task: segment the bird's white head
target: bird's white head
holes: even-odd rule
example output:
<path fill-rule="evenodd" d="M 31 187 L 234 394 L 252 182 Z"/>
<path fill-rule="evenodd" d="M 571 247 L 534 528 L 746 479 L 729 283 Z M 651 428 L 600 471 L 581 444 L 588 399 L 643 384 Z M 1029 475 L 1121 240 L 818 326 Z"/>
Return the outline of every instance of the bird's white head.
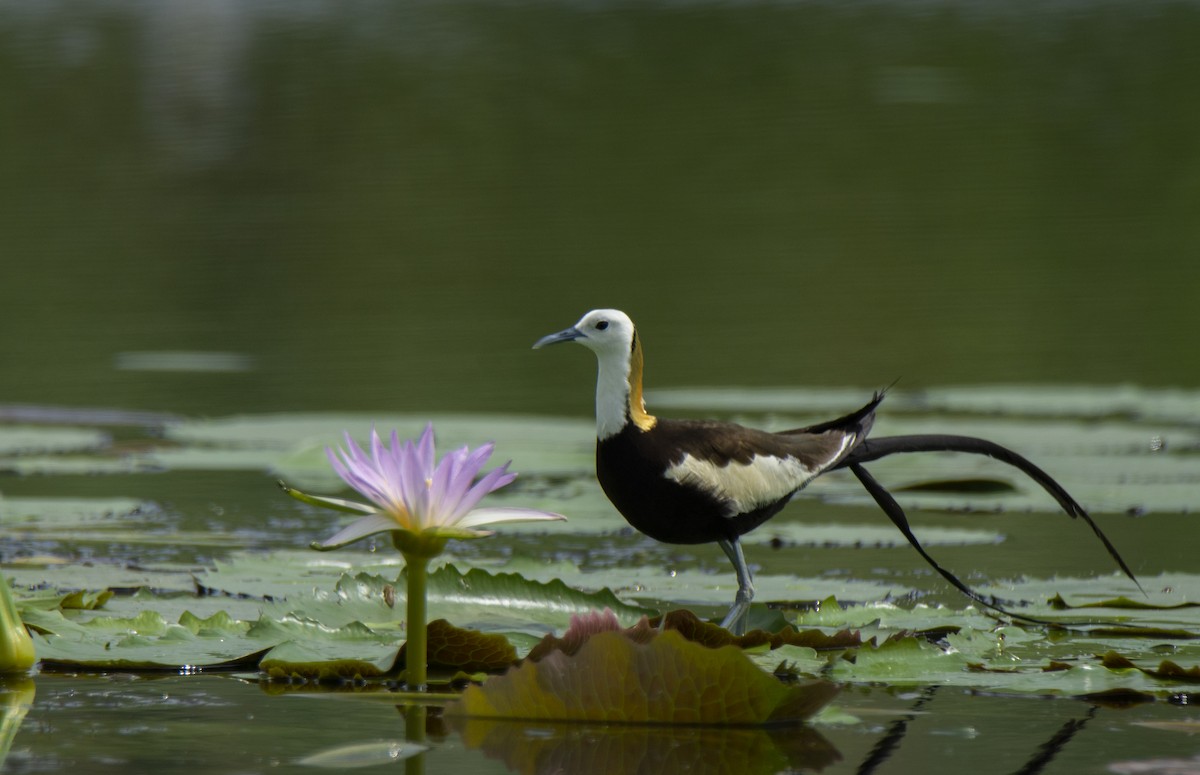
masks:
<path fill-rule="evenodd" d="M 622 359 L 627 358 L 631 350 L 636 330 L 632 321 L 624 312 L 614 309 L 597 309 L 586 313 L 574 326 L 538 340 L 532 347 L 536 349 L 552 344 L 569 341 L 575 341 L 594 351 L 600 357 L 611 354 L 617 355 Z"/>
<path fill-rule="evenodd" d="M 596 400 L 597 426 L 598 438 L 604 439 L 618 432 L 630 422 L 642 430 L 648 430 L 655 425 L 656 419 L 646 413 L 642 396 L 642 378 L 643 360 L 641 347 L 632 321 L 623 311 L 612 309 L 597 309 L 587 313 L 572 327 L 540 339 L 533 345 L 534 349 L 553 344 L 570 341 L 578 342 L 595 352 L 599 365 Z"/>

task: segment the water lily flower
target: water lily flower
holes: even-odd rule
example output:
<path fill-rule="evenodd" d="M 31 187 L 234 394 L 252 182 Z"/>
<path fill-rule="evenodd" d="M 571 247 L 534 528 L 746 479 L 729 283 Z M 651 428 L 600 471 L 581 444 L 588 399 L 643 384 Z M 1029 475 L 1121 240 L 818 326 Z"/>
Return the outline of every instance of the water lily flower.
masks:
<path fill-rule="evenodd" d="M 502 522 L 565 519 L 559 514 L 531 509 L 511 507 L 477 507 L 484 496 L 510 483 L 517 475 L 508 471 L 508 463 L 479 476 L 495 445 L 488 443 L 474 450 L 466 446 L 446 454 L 440 461 L 436 459 L 433 427 L 430 423 L 416 441 L 402 441 L 394 430 L 387 445 L 373 428 L 367 450 L 362 449 L 347 432 L 344 446 L 325 450 L 334 469 L 348 485 L 367 499 L 369 503 L 306 494 L 280 483 L 287 494 L 307 503 L 363 516 L 323 542 L 313 543 L 312 548 L 327 552 L 376 534 L 390 533 L 395 546 L 405 556 L 407 581 L 407 618 L 406 674 L 409 687 L 423 689 L 425 677 L 426 633 L 425 588 L 429 561 L 443 551 L 448 540 L 477 538 L 493 534 L 481 527 Z"/>
<path fill-rule="evenodd" d="M 495 447 L 491 442 L 473 450 L 465 446 L 449 453 L 436 463 L 433 425 L 429 424 L 416 442 L 401 442 L 396 431 L 392 431 L 389 448 L 372 429 L 368 454 L 346 433 L 346 448 L 327 448 L 327 454 L 334 469 L 347 484 L 372 502 L 367 504 L 331 499 L 316 498 L 335 508 L 345 508 L 367 514 L 315 547 L 324 550 L 337 548 L 378 533 L 400 531 L 430 538 L 474 538 L 492 535 L 490 531 L 478 530 L 481 526 L 511 521 L 562 520 L 562 515 L 525 508 L 501 507 L 475 508 L 484 496 L 512 482 L 517 475 L 507 471 L 509 462 L 475 480 Z"/>

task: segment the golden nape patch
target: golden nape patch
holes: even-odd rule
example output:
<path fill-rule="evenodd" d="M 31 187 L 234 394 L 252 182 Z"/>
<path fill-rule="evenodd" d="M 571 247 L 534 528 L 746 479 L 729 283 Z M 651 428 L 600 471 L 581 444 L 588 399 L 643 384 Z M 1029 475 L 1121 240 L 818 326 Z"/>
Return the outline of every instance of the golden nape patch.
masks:
<path fill-rule="evenodd" d="M 629 416 L 634 425 L 643 431 L 650 431 L 657 423 L 657 418 L 646 412 L 643 395 L 643 381 L 644 359 L 640 338 L 635 332 L 630 358 L 629 384 L 630 388 L 629 397 Z"/>

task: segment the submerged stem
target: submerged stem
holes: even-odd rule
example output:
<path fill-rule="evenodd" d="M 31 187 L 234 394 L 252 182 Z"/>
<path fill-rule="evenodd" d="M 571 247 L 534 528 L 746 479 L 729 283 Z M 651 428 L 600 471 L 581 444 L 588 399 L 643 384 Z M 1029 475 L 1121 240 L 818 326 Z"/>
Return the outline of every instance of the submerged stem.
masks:
<path fill-rule="evenodd" d="M 425 705 L 417 704 L 406 706 L 404 711 L 406 734 L 406 740 L 410 743 L 423 746 L 426 742 L 426 725 L 428 710 Z M 425 775 L 425 753 L 420 753 L 406 760 L 406 775 Z"/>

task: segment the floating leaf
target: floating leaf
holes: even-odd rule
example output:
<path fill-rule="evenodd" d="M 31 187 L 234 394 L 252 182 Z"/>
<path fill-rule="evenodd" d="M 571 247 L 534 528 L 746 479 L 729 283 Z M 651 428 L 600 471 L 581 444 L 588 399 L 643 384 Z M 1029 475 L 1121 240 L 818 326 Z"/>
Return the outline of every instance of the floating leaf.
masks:
<path fill-rule="evenodd" d="M 428 639 L 427 658 L 429 665 L 460 670 L 469 673 L 501 670 L 517 662 L 516 650 L 504 636 L 493 633 L 486 633 L 455 627 L 443 618 L 428 622 Z M 403 660 L 405 649 L 401 647 L 399 659 Z"/>
<path fill-rule="evenodd" d="M 667 631 L 645 644 L 635 644 L 621 633 L 603 632 L 589 639 L 573 658 L 557 652 L 538 662 L 528 662 L 480 686 L 469 686 L 460 702 L 446 709 L 448 714 L 482 717 L 648 723 L 721 724 L 755 724 L 807 718 L 826 704 L 838 692 L 836 686 L 820 680 L 787 687 L 759 669 L 736 647 L 711 649 L 689 642 L 676 632 Z"/>
<path fill-rule="evenodd" d="M 1181 732 L 1191 735 L 1200 733 L 1200 720 L 1189 720 L 1157 721 L 1132 721 L 1131 724 L 1144 727 L 1169 731 Z"/>
<path fill-rule="evenodd" d="M 1195 775 L 1200 772 L 1200 754 L 1187 759 L 1173 758 L 1160 758 L 1119 761 L 1108 764 L 1107 770 L 1114 775 Z"/>
<path fill-rule="evenodd" d="M 809 647 L 815 650 L 835 650 L 858 646 L 861 642 L 858 634 L 845 630 L 830 634 L 814 629 L 798 632 L 793 626 L 777 633 L 769 633 L 762 630 L 753 630 L 741 636 L 735 636 L 728 630 L 715 624 L 702 621 L 688 610 L 670 612 L 649 622 L 652 626 L 679 631 L 688 640 L 713 648 L 730 645 L 745 649 L 763 646 L 775 649 L 785 645 Z"/>
<path fill-rule="evenodd" d="M 1200 666 L 1185 668 L 1169 660 L 1163 660 L 1157 669 L 1152 669 L 1141 667 L 1122 655 L 1110 651 L 1100 657 L 1102 665 L 1107 669 L 1114 670 L 1135 669 L 1155 679 L 1167 681 L 1191 683 L 1200 683 Z"/>
<path fill-rule="evenodd" d="M 630 628 L 622 630 L 610 610 L 572 617 L 570 629 L 560 638 L 549 634 L 529 652 L 527 659 L 535 662 L 557 651 L 572 657 L 595 633 L 607 631 L 620 631 L 636 643 L 646 643 L 659 632 L 668 630 L 677 632 L 689 641 L 710 648 L 733 646 L 741 649 L 801 647 L 817 650 L 834 650 L 855 647 L 861 643 L 859 635 L 845 630 L 831 634 L 816 629 L 799 632 L 789 626 L 775 633 L 760 630 L 752 630 L 741 636 L 734 635 L 727 629 L 716 624 L 700 620 L 693 612 L 686 610 L 674 610 L 653 619 L 644 618 Z"/>
<path fill-rule="evenodd" d="M 646 643 L 657 634 L 645 616 L 629 629 L 623 629 L 613 612 L 607 608 L 603 611 L 593 611 L 572 616 L 569 627 L 561 638 L 550 634 L 546 636 L 530 650 L 527 659 L 536 662 L 554 653 L 561 653 L 569 657 L 575 655 L 590 638 L 602 632 L 620 632 L 635 643 Z"/>
<path fill-rule="evenodd" d="M 163 524 L 160 510 L 151 503 L 128 498 L 65 498 L 24 497 L 0 499 L 0 520 L 6 529 L 28 531 L 96 529 L 126 526 L 133 524 Z"/>
<path fill-rule="evenodd" d="M 287 641 L 274 647 L 264 655 L 257 667 L 274 679 L 298 679 L 324 681 L 333 679 L 354 680 L 379 677 L 391 671 L 396 661 L 397 648 L 364 640 L 352 640 L 350 644 L 327 641 Z"/>
<path fill-rule="evenodd" d="M 63 426 L 50 427 L 38 425 L 10 425 L 0 424 L 0 455 L 21 455 L 83 451 L 101 449 L 109 444 L 108 434 L 93 429 Z M 9 461 L 1 461 L 0 468 L 6 466 Z"/>
<path fill-rule="evenodd" d="M 942 683 L 946 673 L 962 673 L 966 671 L 968 662 L 963 655 L 944 650 L 915 637 L 900 637 L 876 647 L 864 647 L 855 652 L 852 661 L 844 660 L 836 662 L 829 677 L 841 680 L 898 683 Z"/>
<path fill-rule="evenodd" d="M 24 621 L 35 631 L 35 647 L 43 670 L 111 669 L 116 670 L 174 671 L 198 669 L 223 670 L 254 668 L 270 644 L 248 636 L 249 624 L 219 617 L 202 620 L 191 617 L 180 623 L 169 623 L 154 611 L 145 611 L 132 618 L 99 616 L 80 622 L 65 618 L 61 612 L 32 609 L 23 612 Z"/>
<path fill-rule="evenodd" d="M 908 548 L 909 544 L 902 534 L 893 527 L 848 522 L 836 524 L 815 524 L 807 522 L 776 520 L 768 523 L 741 539 L 746 544 L 768 543 L 774 546 L 796 546 L 870 548 Z M 998 531 L 964 528 L 922 527 L 917 532 L 924 546 L 955 546 L 997 544 L 1004 540 L 1004 535 Z"/>
<path fill-rule="evenodd" d="M 640 566 L 634 571 L 624 566 L 582 570 L 572 563 L 547 564 L 514 558 L 501 567 L 530 580 L 571 579 L 571 586 L 609 590 L 619 597 L 650 601 L 669 601 L 676 606 L 682 604 L 719 606 L 722 613 L 727 609 L 738 586 L 727 564 L 717 573 L 668 565 L 657 567 Z M 757 601 L 818 601 L 833 595 L 846 600 L 873 601 L 906 594 L 912 590 L 908 584 L 865 581 L 849 578 L 815 578 L 786 574 L 757 573 L 754 578 Z"/>
<path fill-rule="evenodd" d="M 431 420 L 437 429 L 439 446 L 450 447 L 494 441 L 512 463 L 513 470 L 528 473 L 588 473 L 593 465 L 594 435 L 590 423 L 582 420 L 546 417 L 489 415 L 387 415 L 352 413 L 280 413 L 185 421 L 168 425 L 167 437 L 184 444 L 210 447 L 254 449 L 273 453 L 264 459 L 273 472 L 304 488 L 336 482 L 323 452 L 325 446 L 339 443 L 345 428 L 387 427 L 397 429 L 401 437 L 416 437 Z"/>
<path fill-rule="evenodd" d="M 94 592 L 79 590 L 63 594 L 54 591 L 22 596 L 19 602 L 19 608 L 23 609 L 34 608 L 45 610 L 64 610 L 68 609 L 83 610 L 93 610 L 100 608 L 114 596 L 114 591 L 107 589 Z"/>
<path fill-rule="evenodd" d="M 373 625 L 390 621 L 397 627 L 404 600 L 403 566 L 399 556 L 390 552 L 382 554 L 287 552 L 237 554 L 231 561 L 217 561 L 213 570 L 197 574 L 197 581 L 207 592 L 274 600 L 276 607 L 296 611 L 335 627 L 356 619 Z M 565 626 L 571 614 L 609 607 L 630 623 L 649 611 L 629 604 L 605 588 L 595 592 L 580 591 L 557 579 L 542 581 L 528 579 L 517 573 L 494 573 L 476 567 L 463 572 L 450 564 L 430 572 L 427 589 L 429 615 L 475 629 L 525 628 L 535 624 L 544 627 Z M 362 572 L 346 572 L 358 568 Z"/>
<path fill-rule="evenodd" d="M 1200 603 L 1188 602 L 1157 604 L 1146 601 L 1134 600 L 1124 596 L 1093 602 L 1071 605 L 1061 595 L 1057 594 L 1047 602 L 1054 610 L 1072 610 L 1092 608 L 1132 609 L 1143 610 L 1154 610 L 1161 611 L 1200 607 Z"/>

